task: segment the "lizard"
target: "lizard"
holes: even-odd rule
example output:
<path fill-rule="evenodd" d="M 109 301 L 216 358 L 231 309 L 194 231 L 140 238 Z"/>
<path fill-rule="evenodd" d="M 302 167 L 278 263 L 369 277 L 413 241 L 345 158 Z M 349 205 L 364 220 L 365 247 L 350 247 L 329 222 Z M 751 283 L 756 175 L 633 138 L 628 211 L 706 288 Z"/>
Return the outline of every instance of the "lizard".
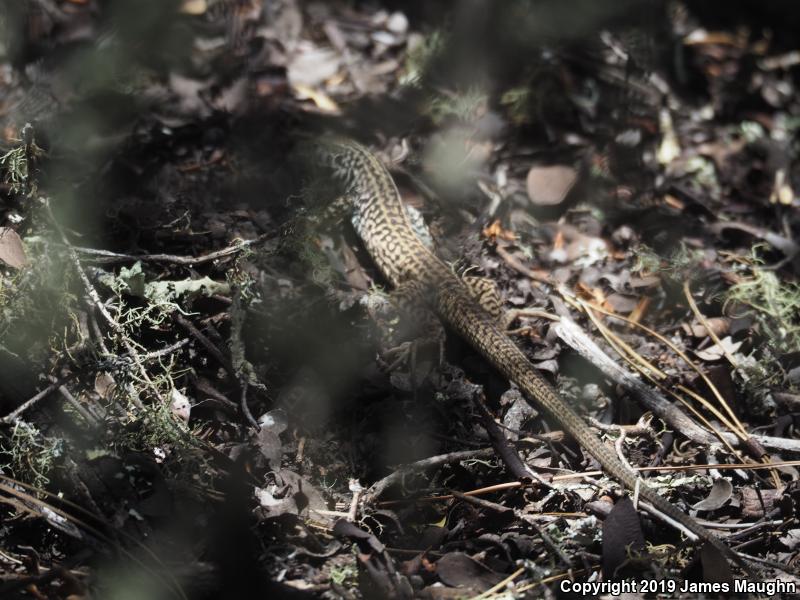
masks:
<path fill-rule="evenodd" d="M 754 577 L 754 573 L 742 558 L 696 520 L 680 510 L 650 487 L 602 441 L 579 415 L 538 372 L 522 351 L 507 334 L 502 323 L 502 310 L 496 290 L 490 292 L 486 284 L 492 282 L 478 278 L 460 278 L 423 242 L 407 212 L 396 184 L 388 170 L 378 157 L 364 146 L 348 138 L 324 136 L 312 142 L 309 150 L 324 170 L 330 174 L 342 194 L 338 202 L 349 216 L 354 229 L 380 272 L 392 286 L 402 309 L 402 301 L 422 303 L 430 307 L 442 322 L 464 339 L 500 373 L 519 387 L 527 399 L 540 407 L 599 462 L 606 473 L 686 530 L 711 545 Z"/>

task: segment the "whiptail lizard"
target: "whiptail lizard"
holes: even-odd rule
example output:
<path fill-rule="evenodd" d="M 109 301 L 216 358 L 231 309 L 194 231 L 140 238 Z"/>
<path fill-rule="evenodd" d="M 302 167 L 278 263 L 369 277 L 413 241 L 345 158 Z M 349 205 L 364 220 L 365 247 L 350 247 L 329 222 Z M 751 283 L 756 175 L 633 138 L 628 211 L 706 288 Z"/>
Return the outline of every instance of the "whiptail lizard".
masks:
<path fill-rule="evenodd" d="M 622 463 L 611 448 L 604 444 L 582 419 L 537 372 L 534 366 L 506 334 L 500 323 L 499 315 L 490 313 L 479 300 L 479 296 L 423 243 L 412 226 L 397 187 L 387 169 L 377 157 L 360 144 L 344 138 L 323 138 L 314 144 L 312 151 L 340 186 L 352 224 L 382 274 L 401 296 L 415 298 L 431 307 L 442 321 L 466 340 L 505 377 L 516 383 L 528 398 L 540 406 L 598 461 L 607 473 L 671 519 L 750 572 L 749 566 L 732 550 L 695 520 L 665 499 L 641 480 L 636 473 Z"/>

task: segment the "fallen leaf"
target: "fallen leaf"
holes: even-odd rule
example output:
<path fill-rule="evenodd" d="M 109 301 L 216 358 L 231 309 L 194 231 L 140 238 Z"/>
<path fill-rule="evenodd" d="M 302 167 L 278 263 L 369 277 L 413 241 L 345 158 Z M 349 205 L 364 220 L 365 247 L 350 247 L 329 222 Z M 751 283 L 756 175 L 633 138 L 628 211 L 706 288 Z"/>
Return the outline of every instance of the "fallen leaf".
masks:
<path fill-rule="evenodd" d="M 442 557 L 436 564 L 437 573 L 441 581 L 450 587 L 469 588 L 476 590 L 483 591 L 498 583 L 503 577 L 463 552 L 451 552 Z"/>
<path fill-rule="evenodd" d="M 323 48 L 308 42 L 298 44 L 296 51 L 287 67 L 287 75 L 290 83 L 294 86 L 304 86 L 308 88 L 320 85 L 337 73 L 341 66 L 341 59 L 337 52 L 328 48 Z"/>
<path fill-rule="evenodd" d="M 504 229 L 501 225 L 500 220 L 494 220 L 489 226 L 483 229 L 482 234 L 483 236 L 491 241 L 494 241 L 498 238 L 508 241 L 515 241 L 516 237 L 515 233 L 509 230 Z"/>
<path fill-rule="evenodd" d="M 626 497 L 615 503 L 614 507 L 603 522 L 602 528 L 603 532 L 603 574 L 605 580 L 612 580 L 615 576 L 615 572 L 629 560 L 631 554 L 642 550 L 646 546 L 639 517 L 630 498 Z"/>
<path fill-rule="evenodd" d="M 180 8 L 181 13 L 190 15 L 194 16 L 201 15 L 205 13 L 208 7 L 207 6 L 206 0 L 184 0 Z"/>
<path fill-rule="evenodd" d="M 21 239 L 17 233 L 10 228 L 4 227 L 0 227 L 0 260 L 8 266 L 12 268 L 19 269 L 28 266 L 29 262 L 26 255 Z"/>
<path fill-rule="evenodd" d="M 733 487 L 729 480 L 723 478 L 719 478 L 714 480 L 712 487 L 707 497 L 693 505 L 693 509 L 697 510 L 712 511 L 720 508 L 729 501 L 732 495 Z"/>
<path fill-rule="evenodd" d="M 720 344 L 716 344 L 703 350 L 695 351 L 695 355 L 699 358 L 706 361 L 713 361 L 718 360 L 724 356 L 726 352 L 732 355 L 741 347 L 742 342 L 733 342 L 731 337 L 729 336 L 720 340 Z"/>
<path fill-rule="evenodd" d="M 729 332 L 730 326 L 730 319 L 726 317 L 713 317 L 711 318 L 707 318 L 706 320 L 713 333 L 719 337 Z M 705 325 L 698 323 L 692 323 L 691 325 L 687 324 L 683 324 L 683 329 L 687 334 L 697 338 L 705 338 L 709 335 Z"/>
<path fill-rule="evenodd" d="M 527 177 L 527 192 L 532 203 L 538 206 L 546 206 L 557 205 L 563 202 L 577 181 L 577 172 L 573 167 L 565 165 L 554 165 L 550 166 L 536 165 L 529 170 Z"/>
<path fill-rule="evenodd" d="M 295 84 L 291 86 L 299 100 L 310 99 L 321 111 L 332 113 L 338 113 L 339 109 L 338 105 L 328 95 L 321 91 L 312 88 L 303 84 Z"/>
<path fill-rule="evenodd" d="M 662 135 L 662 140 L 657 151 L 657 159 L 660 165 L 667 165 L 671 163 L 680 156 L 681 150 L 677 135 L 674 129 L 671 115 L 668 109 L 664 108 L 660 111 L 659 118 L 659 123 Z"/>
<path fill-rule="evenodd" d="M 94 388 L 98 395 L 105 400 L 110 400 L 116 388 L 116 383 L 112 375 L 107 372 L 99 372 L 95 378 Z"/>
<path fill-rule="evenodd" d="M 757 491 L 752 487 L 744 487 L 741 491 L 742 518 L 760 518 L 764 517 L 765 511 L 768 513 L 772 511 L 783 490 L 765 489 Z"/>
<path fill-rule="evenodd" d="M 785 546 L 788 550 L 794 551 L 800 544 L 800 529 L 792 529 L 788 531 L 787 530 L 786 534 L 779 538 L 779 542 Z"/>

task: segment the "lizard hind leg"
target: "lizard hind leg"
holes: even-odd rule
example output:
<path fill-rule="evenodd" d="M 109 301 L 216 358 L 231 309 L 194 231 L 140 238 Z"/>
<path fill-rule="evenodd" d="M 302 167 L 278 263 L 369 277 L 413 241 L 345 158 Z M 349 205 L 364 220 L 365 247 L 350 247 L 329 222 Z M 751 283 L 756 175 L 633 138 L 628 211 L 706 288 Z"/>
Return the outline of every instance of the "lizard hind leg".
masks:
<path fill-rule="evenodd" d="M 395 288 L 390 294 L 388 303 L 396 312 L 399 317 L 400 330 L 399 337 L 413 340 L 401 343 L 383 353 L 385 357 L 392 359 L 387 370 L 394 370 L 404 363 L 408 365 L 411 371 L 412 380 L 416 381 L 421 373 L 417 373 L 419 350 L 424 347 L 435 347 L 438 351 L 436 362 L 439 366 L 444 363 L 445 331 L 443 326 L 436 315 L 429 309 L 424 301 L 424 293 L 419 283 L 415 281 L 408 281 Z"/>
<path fill-rule="evenodd" d="M 508 330 L 516 319 L 523 316 L 553 319 L 558 319 L 554 315 L 543 310 L 523 308 L 505 309 L 496 283 L 492 279 L 476 276 L 464 276 L 462 280 L 472 296 L 498 323 L 503 331 Z"/>

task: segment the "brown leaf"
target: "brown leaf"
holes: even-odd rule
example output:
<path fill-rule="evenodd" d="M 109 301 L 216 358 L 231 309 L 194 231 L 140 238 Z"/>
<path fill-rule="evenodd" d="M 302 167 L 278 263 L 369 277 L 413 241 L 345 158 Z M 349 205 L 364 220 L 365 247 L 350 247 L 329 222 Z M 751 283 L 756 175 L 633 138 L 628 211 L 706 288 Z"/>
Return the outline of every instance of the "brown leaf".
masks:
<path fill-rule="evenodd" d="M 503 578 L 501 574 L 496 573 L 481 563 L 473 559 L 467 554 L 459 552 L 451 552 L 442 557 L 436 564 L 439 579 L 448 586 L 466 588 L 483 591 L 498 583 Z"/>
<path fill-rule="evenodd" d="M 742 518 L 761 518 L 765 515 L 764 510 L 768 513 L 772 510 L 776 502 L 783 490 L 767 489 L 760 490 L 760 495 L 753 487 L 743 487 L 741 492 Z"/>
<path fill-rule="evenodd" d="M 494 220 L 489 226 L 483 229 L 482 234 L 483 236 L 491 241 L 494 241 L 498 238 L 508 241 L 512 241 L 516 240 L 516 236 L 514 232 L 503 228 L 499 220 Z"/>
<path fill-rule="evenodd" d="M 706 498 L 696 503 L 692 508 L 698 510 L 712 511 L 722 507 L 731 498 L 733 487 L 729 480 L 722 478 L 717 478 L 714 482 L 711 490 Z"/>
<path fill-rule="evenodd" d="M 716 344 L 705 349 L 696 351 L 695 355 L 699 358 L 706 361 L 713 361 L 718 360 L 723 357 L 726 351 L 732 355 L 741 347 L 742 342 L 733 342 L 731 337 L 729 336 L 720 340 L 720 345 Z"/>
<path fill-rule="evenodd" d="M 0 260 L 8 266 L 17 269 L 25 267 L 29 264 L 21 239 L 15 231 L 6 227 L 0 227 Z"/>
<path fill-rule="evenodd" d="M 94 388 L 98 395 L 105 400 L 110 400 L 116 388 L 116 383 L 112 375 L 106 372 L 100 372 L 95 376 Z"/>
<path fill-rule="evenodd" d="M 730 319 L 726 317 L 714 317 L 706 319 L 706 320 L 714 334 L 718 336 L 722 336 L 728 333 L 730 328 Z M 704 338 L 708 336 L 708 332 L 705 326 L 699 323 L 693 323 L 690 325 L 684 325 L 684 332 L 697 338 Z"/>
<path fill-rule="evenodd" d="M 205 0 L 184 0 L 180 8 L 180 12 L 184 14 L 191 15 L 195 16 L 204 14 L 208 8 Z"/>
<path fill-rule="evenodd" d="M 530 199 L 536 206 L 548 206 L 561 204 L 577 181 L 577 172 L 573 167 L 565 165 L 554 165 L 550 166 L 536 165 L 529 170 L 527 177 L 527 191 Z"/>

